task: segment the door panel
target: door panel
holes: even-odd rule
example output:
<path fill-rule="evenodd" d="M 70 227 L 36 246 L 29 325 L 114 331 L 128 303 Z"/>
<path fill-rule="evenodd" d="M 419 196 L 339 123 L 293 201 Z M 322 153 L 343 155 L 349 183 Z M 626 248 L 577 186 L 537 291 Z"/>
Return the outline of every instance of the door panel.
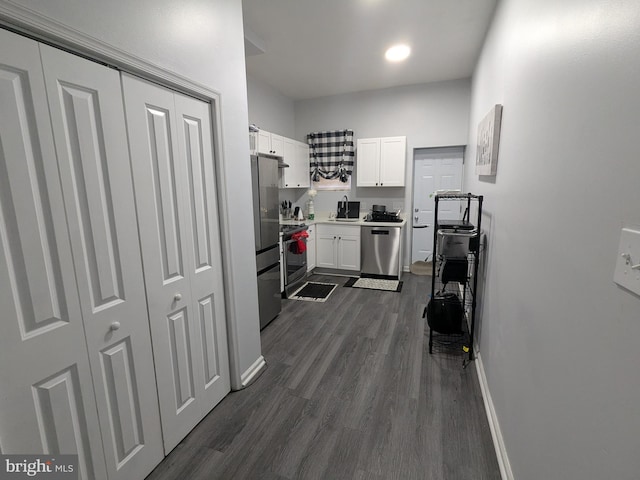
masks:
<path fill-rule="evenodd" d="M 221 260 L 209 105 L 123 74 L 123 83 L 131 145 L 143 257 L 145 266 L 146 289 L 150 312 L 165 449 L 167 453 L 230 391 Z M 165 256 L 166 237 L 169 232 L 181 247 L 177 252 L 181 269 L 167 281 L 167 277 L 158 265 L 157 259 Z M 158 127 L 149 121 L 151 111 L 163 112 L 162 135 L 157 134 Z M 171 228 L 167 230 L 165 217 L 155 212 L 170 210 Z M 166 186 L 159 179 L 164 177 Z"/>
<path fill-rule="evenodd" d="M 190 212 L 191 224 L 186 226 L 187 235 L 193 239 L 194 248 L 190 262 L 191 270 L 189 278 L 193 301 L 193 319 L 199 318 L 199 324 L 194 324 L 193 339 L 201 342 L 202 350 L 196 349 L 200 366 L 196 395 L 201 398 L 201 419 L 230 391 L 230 385 L 225 314 L 223 276 L 216 185 L 210 108 L 208 104 L 180 94 L 174 94 L 179 127 L 177 131 L 180 150 L 187 161 L 188 175 L 185 209 Z"/>
<path fill-rule="evenodd" d="M 463 152 L 444 154 L 434 154 L 424 158 L 416 159 L 414 163 L 414 179 L 413 202 L 414 206 L 412 220 L 413 227 L 412 244 L 412 262 L 424 261 L 430 257 L 432 253 L 435 216 L 435 203 L 432 195 L 435 191 L 444 189 L 453 190 L 462 188 Z M 439 219 L 456 219 L 460 217 L 459 202 L 452 201 L 450 202 L 440 202 L 439 213 Z"/>
<path fill-rule="evenodd" d="M 169 453 L 200 419 L 200 409 L 195 399 L 195 379 L 200 365 L 193 360 L 202 356 L 192 350 L 201 348 L 200 343 L 194 340 L 191 288 L 188 276 L 193 269 L 188 252 L 192 251 L 193 241 L 187 234 L 187 225 L 193 222 L 184 206 L 185 188 L 187 181 L 186 162 L 181 161 L 176 132 L 178 128 L 173 92 L 123 74 L 122 79 L 128 125 L 142 249 L 155 364 L 165 453 Z"/>
<path fill-rule="evenodd" d="M 42 44 L 40 48 L 57 152 L 77 278 L 107 466 L 110 479 L 140 478 L 149 473 L 163 457 L 156 387 L 148 379 L 154 376 L 147 308 L 145 301 L 143 280 L 132 185 L 119 76 L 118 72 Z"/>
<path fill-rule="evenodd" d="M 78 454 L 81 479 L 106 479 L 106 473 L 91 374 L 64 208 L 38 44 L 23 37 L 0 30 L 0 117 L 0 286 L 0 309 L 3 318 L 0 339 L 0 383 L 3 387 L 0 397 L 0 442 L 4 454 Z"/>
<path fill-rule="evenodd" d="M 147 133 L 148 138 L 153 139 L 148 146 L 152 160 L 149 178 L 153 178 L 153 194 L 154 192 L 156 222 L 160 244 L 160 259 L 162 267 L 162 279 L 165 284 L 184 278 L 183 256 L 182 241 L 179 228 L 178 194 L 176 184 L 176 171 L 175 158 L 171 141 L 171 132 L 175 127 L 169 111 L 150 107 L 146 109 Z"/>
<path fill-rule="evenodd" d="M 67 146 L 74 187 L 73 194 L 76 202 L 81 236 L 83 259 L 88 275 L 89 289 L 92 299 L 92 308 L 96 310 L 112 302 L 122 301 L 122 273 L 114 222 L 114 209 L 105 152 L 105 138 L 99 124 L 97 92 L 61 83 L 59 89 Z"/>

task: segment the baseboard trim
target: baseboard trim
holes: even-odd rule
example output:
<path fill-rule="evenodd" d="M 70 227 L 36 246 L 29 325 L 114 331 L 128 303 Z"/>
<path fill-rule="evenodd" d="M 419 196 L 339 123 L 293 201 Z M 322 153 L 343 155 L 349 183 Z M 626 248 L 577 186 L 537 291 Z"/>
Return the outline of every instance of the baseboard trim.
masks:
<path fill-rule="evenodd" d="M 486 412 L 494 445 L 502 479 L 505 480 L 515 480 L 512 472 L 502 434 L 494 406 L 489 389 L 480 352 L 475 353 L 475 363 Z"/>
<path fill-rule="evenodd" d="M 260 356 L 241 376 L 241 389 L 245 388 L 251 384 L 263 370 L 266 366 L 266 362 L 263 356 Z"/>

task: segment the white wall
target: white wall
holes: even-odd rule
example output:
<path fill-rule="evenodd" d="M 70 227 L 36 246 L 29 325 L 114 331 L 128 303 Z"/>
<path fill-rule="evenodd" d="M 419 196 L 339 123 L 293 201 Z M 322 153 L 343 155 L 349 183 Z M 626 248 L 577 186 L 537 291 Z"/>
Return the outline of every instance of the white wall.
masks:
<path fill-rule="evenodd" d="M 484 195 L 489 242 L 484 295 L 481 302 L 480 350 L 490 390 L 515 479 L 522 480 L 555 479 L 636 479 L 640 477 L 640 349 L 640 298 L 616 286 L 612 280 L 621 227 L 626 224 L 640 224 L 640 157 L 638 139 L 640 132 L 640 3 L 636 0 L 503 0 L 500 4 L 473 78 L 467 163 L 474 161 L 477 125 L 494 103 L 504 104 L 498 170 L 495 179 L 479 178 L 468 170 L 464 188 Z"/>
<path fill-rule="evenodd" d="M 291 138 L 295 137 L 294 108 L 294 101 L 283 95 L 274 88 L 264 83 L 247 76 L 249 123 L 254 124 L 260 128 L 267 131 Z"/>
<path fill-rule="evenodd" d="M 169 0 L 16 0 L 12 2 L 1 1 L 2 4 L 23 6 L 73 29 L 204 85 L 220 94 L 222 129 L 221 150 L 226 162 L 231 166 L 224 171 L 223 183 L 228 186 L 226 194 L 227 213 L 230 220 L 227 231 L 232 238 L 231 248 L 224 253 L 232 265 L 226 287 L 232 296 L 232 302 L 226 306 L 231 319 L 232 385 L 237 388 L 240 384 L 240 375 L 249 369 L 261 355 L 254 260 L 248 261 L 246 252 L 253 251 L 253 224 L 245 220 L 253 216 L 250 189 L 236 187 L 251 184 L 247 122 L 248 116 L 241 0 L 184 0 L 180 2 Z"/>
<path fill-rule="evenodd" d="M 361 138 L 396 136 L 407 136 L 406 188 L 356 188 L 354 176 L 351 191 L 335 193 L 319 193 L 314 202 L 316 212 L 335 211 L 339 199 L 346 193 L 350 200 L 365 202 L 368 210 L 374 204 L 383 204 L 390 208 L 402 208 L 404 212 L 412 207 L 413 160 L 414 148 L 465 145 L 468 137 L 468 129 L 470 94 L 470 79 L 452 81 L 392 88 L 304 100 L 295 102 L 295 123 L 296 139 L 306 142 L 306 135 L 311 132 L 347 128 L 354 129 L 354 141 Z M 306 200 L 305 191 L 285 191 L 285 197 L 302 206 Z M 410 234 L 405 236 L 405 254 L 404 265 L 409 266 L 411 259 Z"/>

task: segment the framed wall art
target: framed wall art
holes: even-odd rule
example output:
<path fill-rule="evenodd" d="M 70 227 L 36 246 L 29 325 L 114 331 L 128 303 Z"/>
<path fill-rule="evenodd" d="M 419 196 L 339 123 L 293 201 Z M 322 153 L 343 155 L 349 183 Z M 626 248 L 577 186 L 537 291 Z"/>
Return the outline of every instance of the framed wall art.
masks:
<path fill-rule="evenodd" d="M 496 175 L 502 113 L 502 105 L 496 104 L 483 119 L 478 126 L 477 152 L 476 159 L 476 174 L 483 176 L 491 176 Z"/>

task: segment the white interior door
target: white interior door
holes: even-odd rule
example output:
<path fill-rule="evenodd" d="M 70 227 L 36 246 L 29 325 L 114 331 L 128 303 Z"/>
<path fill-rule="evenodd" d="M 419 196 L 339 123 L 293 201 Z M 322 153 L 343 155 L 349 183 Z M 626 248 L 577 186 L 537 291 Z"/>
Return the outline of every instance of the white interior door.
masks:
<path fill-rule="evenodd" d="M 414 162 L 413 216 L 412 221 L 412 263 L 416 261 L 424 261 L 431 256 L 433 246 L 435 202 L 431 195 L 437 190 L 445 189 L 449 190 L 462 189 L 463 151 L 447 153 L 422 154 Z M 459 202 L 440 202 L 439 219 L 460 219 Z"/>
<path fill-rule="evenodd" d="M 143 478 L 163 459 L 162 436 L 154 377 L 154 370 L 136 218 L 119 72 L 48 46 L 41 45 L 41 54 L 59 164 L 76 273 L 108 473 L 110 480 Z"/>
<path fill-rule="evenodd" d="M 103 448 L 75 276 L 47 102 L 38 43 L 0 29 L 0 190 L 0 311 L 2 315 L 0 341 L 0 452 L 7 454 L 79 454 L 79 478 L 86 480 L 106 478 Z"/>
<path fill-rule="evenodd" d="M 210 106 L 206 103 L 181 94 L 174 94 L 178 123 L 178 141 L 181 157 L 186 160 L 187 174 L 185 209 L 190 220 L 186 226 L 187 236 L 191 243 L 192 248 L 187 249 L 189 274 L 195 320 L 195 337 L 202 347 L 202 352 L 196 350 L 201 356 L 197 359 L 203 367 L 196 388 L 196 396 L 199 400 L 202 418 L 230 392 L 230 381 L 225 313 L 222 256 L 220 234 Z"/>
<path fill-rule="evenodd" d="M 151 322 L 165 449 L 167 453 L 230 391 L 224 308 L 220 242 L 219 238 L 209 105 L 130 76 L 122 75 L 133 164 L 147 294 Z"/>

